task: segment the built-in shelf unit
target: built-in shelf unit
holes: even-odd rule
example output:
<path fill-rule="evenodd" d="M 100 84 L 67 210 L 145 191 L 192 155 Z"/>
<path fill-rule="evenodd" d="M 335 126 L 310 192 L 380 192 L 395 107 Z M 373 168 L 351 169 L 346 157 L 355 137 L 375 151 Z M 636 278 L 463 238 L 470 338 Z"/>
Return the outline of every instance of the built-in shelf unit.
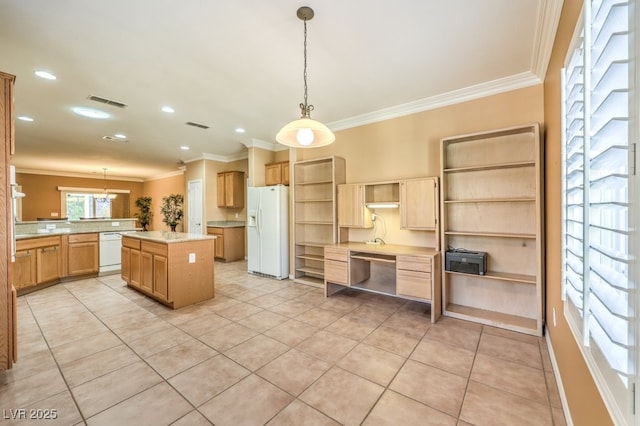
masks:
<path fill-rule="evenodd" d="M 345 182 L 345 159 L 338 157 L 325 157 L 317 159 L 295 162 L 293 171 L 294 189 L 293 197 L 294 225 L 293 234 L 295 263 L 294 281 L 319 287 L 324 287 L 324 245 L 339 243 L 337 219 L 336 186 Z"/>
<path fill-rule="evenodd" d="M 446 256 L 442 256 L 442 278 L 444 315 L 468 320 L 535 335 L 542 335 L 544 322 L 544 243 L 542 166 L 543 150 L 538 123 L 474 134 L 444 138 L 441 142 L 441 186 L 442 250 L 463 249 L 487 253 L 487 274 L 479 275 L 446 270 Z"/>

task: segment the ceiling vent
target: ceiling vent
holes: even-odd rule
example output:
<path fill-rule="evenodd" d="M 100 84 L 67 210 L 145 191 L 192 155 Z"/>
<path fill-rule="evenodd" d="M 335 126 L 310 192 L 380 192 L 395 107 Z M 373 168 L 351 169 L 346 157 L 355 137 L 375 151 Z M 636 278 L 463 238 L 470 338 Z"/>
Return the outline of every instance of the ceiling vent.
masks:
<path fill-rule="evenodd" d="M 128 140 L 126 139 L 124 139 L 113 136 L 106 135 L 101 138 L 106 141 L 124 142 L 128 142 Z"/>
<path fill-rule="evenodd" d="M 127 105 L 121 102 L 93 95 L 89 95 L 87 99 L 105 104 L 120 108 L 124 108 L 128 106 Z"/>
<path fill-rule="evenodd" d="M 190 121 L 184 123 L 190 126 L 197 127 L 203 129 L 208 129 L 209 127 L 209 126 L 202 124 Z"/>

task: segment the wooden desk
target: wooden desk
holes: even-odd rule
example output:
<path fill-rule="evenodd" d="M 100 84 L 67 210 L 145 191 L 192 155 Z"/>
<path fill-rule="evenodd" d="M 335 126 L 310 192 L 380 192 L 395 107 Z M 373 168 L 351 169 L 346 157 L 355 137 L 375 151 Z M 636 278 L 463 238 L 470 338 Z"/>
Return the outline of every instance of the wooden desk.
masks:
<path fill-rule="evenodd" d="M 441 297 L 439 252 L 430 248 L 385 244 L 381 245 L 373 245 L 351 242 L 324 246 L 324 273 L 325 295 L 327 297 L 346 287 L 407 299 L 431 303 L 431 323 L 435 322 L 442 314 Z"/>

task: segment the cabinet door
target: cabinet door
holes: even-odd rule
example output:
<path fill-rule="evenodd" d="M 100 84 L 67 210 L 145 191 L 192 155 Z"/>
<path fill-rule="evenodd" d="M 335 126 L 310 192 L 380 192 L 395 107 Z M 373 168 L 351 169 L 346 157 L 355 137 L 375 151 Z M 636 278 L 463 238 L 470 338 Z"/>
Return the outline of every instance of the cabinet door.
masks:
<path fill-rule="evenodd" d="M 364 185 L 358 184 L 344 184 L 338 185 L 337 194 L 338 220 L 338 226 L 342 227 L 363 228 L 368 228 L 372 227 L 371 215 L 369 211 L 365 206 L 364 199 Z"/>
<path fill-rule="evenodd" d="M 130 279 L 130 257 L 131 249 L 127 247 L 121 247 L 121 277 L 123 281 L 129 283 Z"/>
<path fill-rule="evenodd" d="M 158 255 L 153 255 L 153 294 L 158 297 L 166 301 L 169 301 L 168 274 L 168 262 L 166 257 Z"/>
<path fill-rule="evenodd" d="M 70 243 L 68 246 L 68 275 L 78 275 L 98 272 L 99 264 L 99 249 L 98 242 L 87 242 L 83 243 Z"/>
<path fill-rule="evenodd" d="M 282 163 L 281 182 L 284 185 L 288 186 L 290 183 L 290 178 L 289 180 L 290 172 L 290 164 L 288 161 Z"/>
<path fill-rule="evenodd" d="M 225 174 L 223 173 L 218 173 L 217 176 L 217 206 L 221 208 L 222 208 L 226 207 L 225 192 Z"/>
<path fill-rule="evenodd" d="M 228 208 L 244 208 L 244 173 L 242 172 L 233 171 L 233 172 L 225 172 L 225 206 Z"/>
<path fill-rule="evenodd" d="M 12 269 L 13 285 L 18 289 L 19 289 L 35 285 L 37 281 L 36 272 L 36 257 L 35 250 L 24 250 L 22 251 L 17 251 L 15 261 L 12 265 Z"/>
<path fill-rule="evenodd" d="M 141 285 L 141 280 L 142 276 L 141 269 L 141 254 L 140 250 L 131 249 L 130 254 L 130 279 L 129 284 L 140 289 Z"/>
<path fill-rule="evenodd" d="M 402 181 L 400 185 L 401 228 L 406 229 L 413 229 L 432 230 L 436 228 L 436 214 L 437 192 L 436 180 L 432 178 L 420 179 Z"/>
<path fill-rule="evenodd" d="M 268 186 L 280 184 L 282 180 L 282 163 L 273 163 L 265 165 L 265 185 Z"/>
<path fill-rule="evenodd" d="M 216 238 L 215 243 L 215 250 L 214 257 L 224 259 L 225 254 L 224 251 L 224 234 L 222 233 L 215 233 Z"/>
<path fill-rule="evenodd" d="M 413 297 L 424 299 L 431 299 L 432 295 L 431 286 L 431 273 L 418 272 L 406 270 L 397 270 L 396 283 L 396 289 L 397 295 Z"/>
<path fill-rule="evenodd" d="M 142 251 L 140 257 L 141 255 L 141 277 L 140 288 L 152 294 L 153 290 L 153 254 Z"/>
<path fill-rule="evenodd" d="M 60 277 L 60 268 L 61 264 L 60 259 L 60 249 L 59 244 L 55 246 L 51 246 L 39 248 L 37 250 L 36 262 L 37 272 L 36 274 L 37 278 L 37 283 L 41 283 L 59 279 Z"/>

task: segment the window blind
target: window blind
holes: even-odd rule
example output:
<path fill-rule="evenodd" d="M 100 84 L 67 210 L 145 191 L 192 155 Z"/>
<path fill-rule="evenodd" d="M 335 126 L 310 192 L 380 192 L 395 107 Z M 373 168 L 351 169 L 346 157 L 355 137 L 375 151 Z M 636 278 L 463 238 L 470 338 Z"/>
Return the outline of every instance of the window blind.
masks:
<path fill-rule="evenodd" d="M 576 336 L 615 423 L 631 423 L 635 381 L 634 312 L 633 286 L 630 266 L 632 261 L 631 242 L 633 224 L 630 204 L 630 169 L 631 109 L 634 75 L 630 37 L 633 20 L 633 1 L 607 0 L 586 0 L 583 11 L 583 26 L 569 55 L 563 75 L 564 159 L 563 285 L 565 293 L 565 310 L 572 330 Z"/>

